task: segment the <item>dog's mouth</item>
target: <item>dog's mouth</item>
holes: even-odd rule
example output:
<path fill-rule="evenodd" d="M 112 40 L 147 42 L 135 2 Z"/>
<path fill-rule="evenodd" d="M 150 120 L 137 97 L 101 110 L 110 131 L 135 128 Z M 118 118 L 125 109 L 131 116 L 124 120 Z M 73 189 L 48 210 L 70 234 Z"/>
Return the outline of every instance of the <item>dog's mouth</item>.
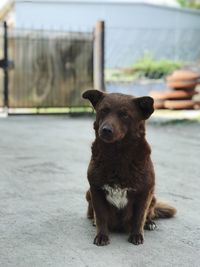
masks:
<path fill-rule="evenodd" d="M 100 134 L 99 136 L 101 140 L 105 142 L 106 143 L 114 143 L 114 141 L 112 137 L 105 136 Z"/>

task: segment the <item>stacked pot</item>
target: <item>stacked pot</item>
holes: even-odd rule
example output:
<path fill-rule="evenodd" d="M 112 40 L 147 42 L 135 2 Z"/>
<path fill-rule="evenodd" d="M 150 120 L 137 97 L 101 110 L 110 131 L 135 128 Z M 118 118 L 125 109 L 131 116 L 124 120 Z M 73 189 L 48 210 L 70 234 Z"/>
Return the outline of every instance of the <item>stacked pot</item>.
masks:
<path fill-rule="evenodd" d="M 200 101 L 195 101 L 194 98 L 195 95 L 198 94 L 196 90 L 195 89 L 198 84 L 200 84 L 200 73 L 189 70 L 178 70 L 173 72 L 170 76 L 166 77 L 166 79 L 167 85 L 169 89 L 165 91 L 159 92 L 161 91 L 151 91 L 150 96 L 154 98 L 154 108 L 157 109 L 193 109 L 200 108 Z"/>

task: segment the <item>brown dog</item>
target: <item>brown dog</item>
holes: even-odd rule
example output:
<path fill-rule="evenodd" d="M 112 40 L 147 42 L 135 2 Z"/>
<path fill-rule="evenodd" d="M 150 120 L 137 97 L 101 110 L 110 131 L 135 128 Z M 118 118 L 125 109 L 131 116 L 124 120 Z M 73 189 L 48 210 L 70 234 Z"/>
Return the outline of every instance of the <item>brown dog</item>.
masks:
<path fill-rule="evenodd" d="M 176 210 L 168 205 L 157 203 L 154 195 L 155 177 L 153 165 L 150 157 L 151 151 L 150 147 L 145 138 L 145 120 L 148 119 L 154 110 L 153 105 L 153 99 L 150 97 L 143 97 L 135 98 L 132 96 L 116 93 L 108 94 L 95 90 L 89 90 L 83 93 L 83 98 L 89 99 L 96 111 L 96 120 L 94 123 L 94 127 L 96 138 L 92 146 L 92 157 L 88 169 L 88 179 L 90 187 L 86 195 L 88 202 L 88 218 L 96 220 L 97 234 L 93 243 L 100 246 L 109 244 L 109 230 L 124 230 L 130 233 L 128 241 L 136 245 L 142 244 L 144 239 L 143 236 L 144 228 L 150 230 L 154 230 L 156 226 L 153 220 L 155 218 L 168 218 L 174 216 Z"/>

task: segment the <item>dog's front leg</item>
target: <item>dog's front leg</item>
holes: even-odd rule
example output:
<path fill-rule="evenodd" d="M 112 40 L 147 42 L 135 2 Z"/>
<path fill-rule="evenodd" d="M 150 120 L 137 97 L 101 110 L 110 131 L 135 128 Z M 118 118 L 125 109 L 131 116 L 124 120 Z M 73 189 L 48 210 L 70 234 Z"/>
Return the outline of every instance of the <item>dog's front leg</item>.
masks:
<path fill-rule="evenodd" d="M 131 227 L 131 232 L 128 241 L 136 245 L 142 244 L 144 240 L 144 226 L 146 219 L 147 214 L 153 195 L 153 190 L 151 190 L 147 192 L 144 192 L 140 195 L 138 197 L 136 201 L 136 203 L 134 203 L 133 212 L 133 221 Z"/>
<path fill-rule="evenodd" d="M 90 188 L 92 199 L 93 207 L 95 212 L 96 224 L 97 234 L 95 238 L 93 243 L 99 246 L 103 246 L 109 244 L 109 238 L 108 233 L 109 235 L 108 228 L 108 205 L 106 201 L 104 193 L 101 189 L 93 187 Z"/>

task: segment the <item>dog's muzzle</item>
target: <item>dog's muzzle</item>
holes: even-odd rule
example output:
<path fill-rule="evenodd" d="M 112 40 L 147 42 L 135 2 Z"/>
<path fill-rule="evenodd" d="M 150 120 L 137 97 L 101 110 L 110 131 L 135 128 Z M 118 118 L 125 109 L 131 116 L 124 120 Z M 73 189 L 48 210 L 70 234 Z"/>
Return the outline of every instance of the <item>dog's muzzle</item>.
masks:
<path fill-rule="evenodd" d="M 108 142 L 112 141 L 113 137 L 113 127 L 110 125 L 106 125 L 108 124 L 104 125 L 100 128 L 99 134 L 100 138 L 107 142 Z"/>

